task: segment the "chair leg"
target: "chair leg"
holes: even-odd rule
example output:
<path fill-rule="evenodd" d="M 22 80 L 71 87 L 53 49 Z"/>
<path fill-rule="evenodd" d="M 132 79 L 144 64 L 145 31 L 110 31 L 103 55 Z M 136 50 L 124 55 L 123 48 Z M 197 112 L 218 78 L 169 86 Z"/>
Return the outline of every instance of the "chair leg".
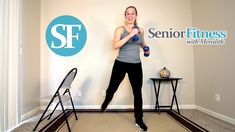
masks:
<path fill-rule="evenodd" d="M 78 117 L 77 117 L 74 105 L 70 92 L 70 90 L 68 90 L 68 91 L 70 98 L 73 109 L 74 115 L 75 113 L 76 120 L 78 120 Z"/>
<path fill-rule="evenodd" d="M 63 113 L 64 118 L 65 118 L 68 129 L 69 132 L 71 132 L 70 125 L 69 127 L 68 119 L 67 119 L 65 111 L 63 105 L 60 95 L 58 94 L 59 99 Z"/>
<path fill-rule="evenodd" d="M 51 113 L 50 112 L 50 117 L 49 115 L 48 120 L 51 118 L 56 109 L 59 104 L 59 102 L 58 102 Z"/>
<path fill-rule="evenodd" d="M 51 104 L 56 96 L 54 95 L 53 97 L 47 106 L 39 120 L 33 130 L 33 131 L 37 131 L 36 130 L 38 126 L 41 122 L 41 121 L 45 120 L 43 118 Z"/>

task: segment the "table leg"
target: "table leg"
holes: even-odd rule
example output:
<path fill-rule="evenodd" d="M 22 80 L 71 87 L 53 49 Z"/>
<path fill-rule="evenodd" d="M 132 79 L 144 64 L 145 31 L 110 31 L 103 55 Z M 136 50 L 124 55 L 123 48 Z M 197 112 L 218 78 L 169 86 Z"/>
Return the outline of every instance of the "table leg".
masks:
<path fill-rule="evenodd" d="M 154 80 L 153 79 L 154 89 L 156 98 L 155 111 L 157 108 L 158 112 L 160 112 L 159 105 L 158 96 L 159 98 L 159 92 L 161 81 L 159 81 L 158 90 L 156 89 L 156 85 Z"/>
<path fill-rule="evenodd" d="M 157 93 L 157 98 L 158 110 L 159 114 L 160 113 L 160 109 L 159 98 L 159 94 L 160 90 L 161 80 L 159 80 L 158 88 Z"/>
<path fill-rule="evenodd" d="M 179 115 L 180 113 L 178 103 L 176 96 L 176 93 L 178 81 L 177 79 L 175 85 L 173 84 L 173 80 L 171 80 L 172 87 L 173 91 L 173 95 L 171 105 L 171 109 L 172 109 L 174 101 L 175 100 L 177 108 L 177 111 Z"/>

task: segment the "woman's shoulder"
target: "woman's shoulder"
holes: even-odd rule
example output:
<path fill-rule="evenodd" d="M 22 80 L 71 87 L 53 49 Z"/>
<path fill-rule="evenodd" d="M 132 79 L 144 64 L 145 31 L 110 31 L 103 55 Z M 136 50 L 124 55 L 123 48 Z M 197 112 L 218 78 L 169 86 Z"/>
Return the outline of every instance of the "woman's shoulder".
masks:
<path fill-rule="evenodd" d="M 144 29 L 141 27 L 139 27 L 139 31 L 142 33 L 144 33 Z"/>
<path fill-rule="evenodd" d="M 115 30 L 115 32 L 121 33 L 121 35 L 124 31 L 124 26 L 118 26 Z"/>
<path fill-rule="evenodd" d="M 119 26 L 115 29 L 118 30 L 124 30 L 125 27 L 123 26 Z"/>

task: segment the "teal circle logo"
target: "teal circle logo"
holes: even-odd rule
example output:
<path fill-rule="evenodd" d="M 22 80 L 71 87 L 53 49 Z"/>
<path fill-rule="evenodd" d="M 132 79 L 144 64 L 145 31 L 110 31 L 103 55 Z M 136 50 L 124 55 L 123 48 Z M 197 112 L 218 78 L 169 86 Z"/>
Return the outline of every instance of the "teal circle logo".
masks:
<path fill-rule="evenodd" d="M 73 16 L 65 15 L 57 17 L 55 19 L 51 21 L 47 28 L 46 33 L 46 41 L 49 48 L 55 53 L 61 56 L 71 56 L 76 54 L 82 50 L 85 45 L 87 38 L 87 34 L 86 29 L 84 25 L 80 20 Z"/>

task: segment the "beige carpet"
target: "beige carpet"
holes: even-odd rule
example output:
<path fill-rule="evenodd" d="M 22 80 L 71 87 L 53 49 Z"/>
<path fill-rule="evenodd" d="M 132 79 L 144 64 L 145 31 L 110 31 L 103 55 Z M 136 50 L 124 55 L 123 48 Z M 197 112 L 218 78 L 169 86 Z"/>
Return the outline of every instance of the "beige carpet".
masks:
<path fill-rule="evenodd" d="M 76 122 L 75 119 L 74 114 L 71 118 L 70 121 L 70 125 L 73 132 L 139 132 L 139 128 L 135 126 L 134 120 L 132 112 L 118 112 L 94 113 L 91 112 L 87 113 L 80 113 L 78 114 L 79 118 Z M 153 112 L 147 112 L 149 113 L 144 113 L 144 120 L 146 124 L 148 127 L 148 132 L 188 132 L 187 128 L 183 127 L 182 125 L 178 123 L 168 115 L 165 113 L 158 114 Z M 65 123 L 62 128 L 58 131 L 63 132 L 64 132 L 68 131 L 67 126 Z"/>

